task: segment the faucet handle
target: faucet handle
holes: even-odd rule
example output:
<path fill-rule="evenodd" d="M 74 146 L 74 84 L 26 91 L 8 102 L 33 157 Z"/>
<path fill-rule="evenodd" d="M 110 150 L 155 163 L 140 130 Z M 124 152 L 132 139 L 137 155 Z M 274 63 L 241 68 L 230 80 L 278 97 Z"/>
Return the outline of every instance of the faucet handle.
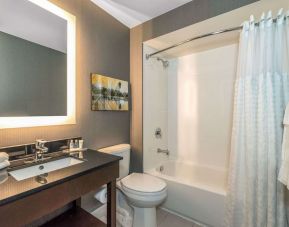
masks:
<path fill-rule="evenodd" d="M 39 150 L 41 151 L 39 152 L 46 153 L 48 152 L 48 148 L 43 145 L 48 142 L 42 139 L 38 139 L 38 141 L 37 139 L 35 145 L 36 149 L 36 153 L 38 149 Z"/>
<path fill-rule="evenodd" d="M 39 160 L 43 160 L 43 154 L 48 152 L 48 148 L 44 146 L 47 141 L 46 141 L 42 139 L 37 139 L 35 143 L 35 161 L 38 162 Z"/>
<path fill-rule="evenodd" d="M 35 147 L 43 148 L 45 144 L 46 143 L 48 142 L 42 139 L 37 139 L 35 145 L 37 146 Z"/>

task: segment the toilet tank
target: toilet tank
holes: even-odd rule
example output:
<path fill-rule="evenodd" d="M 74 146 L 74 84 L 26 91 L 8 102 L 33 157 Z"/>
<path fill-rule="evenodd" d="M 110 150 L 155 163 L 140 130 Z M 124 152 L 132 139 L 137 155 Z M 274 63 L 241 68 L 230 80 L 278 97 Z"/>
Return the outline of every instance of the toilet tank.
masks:
<path fill-rule="evenodd" d="M 128 175 L 129 174 L 130 158 L 130 154 L 131 146 L 128 144 L 121 144 L 117 145 L 104 148 L 98 150 L 99 152 L 108 153 L 113 155 L 120 156 L 123 158 L 119 163 L 119 179 L 121 179 Z"/>

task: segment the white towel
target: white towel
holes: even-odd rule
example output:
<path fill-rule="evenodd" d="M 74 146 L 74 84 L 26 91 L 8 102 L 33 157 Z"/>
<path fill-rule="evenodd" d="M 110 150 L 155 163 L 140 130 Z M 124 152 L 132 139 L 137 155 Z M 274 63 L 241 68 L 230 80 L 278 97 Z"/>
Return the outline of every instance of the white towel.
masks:
<path fill-rule="evenodd" d="M 0 173 L 0 184 L 4 183 L 8 178 L 8 172 L 5 170 L 1 170 Z"/>
<path fill-rule="evenodd" d="M 280 170 L 278 176 L 278 180 L 288 187 L 287 188 L 289 189 L 289 103 L 286 108 L 286 109 L 283 122 L 284 126 L 283 138 L 282 147 L 282 162 Z"/>
<path fill-rule="evenodd" d="M 119 226 L 132 227 L 133 223 L 133 219 L 131 215 L 130 215 L 128 211 L 118 206 L 117 205 L 116 216 L 117 222 L 121 225 Z"/>
<path fill-rule="evenodd" d="M 4 152 L 0 152 L 0 163 L 1 163 L 9 159 L 9 155 L 8 154 Z"/>
<path fill-rule="evenodd" d="M 101 187 L 101 189 L 94 195 L 95 199 L 96 199 L 102 203 L 105 204 L 107 203 L 107 188 L 105 187 Z"/>
<path fill-rule="evenodd" d="M 10 166 L 10 162 L 7 160 L 6 160 L 0 163 L 0 170 L 5 168 L 9 166 Z"/>

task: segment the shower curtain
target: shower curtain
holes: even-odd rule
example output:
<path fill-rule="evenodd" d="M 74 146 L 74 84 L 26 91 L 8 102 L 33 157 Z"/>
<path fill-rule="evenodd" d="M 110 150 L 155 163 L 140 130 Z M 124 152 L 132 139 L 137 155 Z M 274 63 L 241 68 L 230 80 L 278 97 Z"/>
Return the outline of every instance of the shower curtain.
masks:
<path fill-rule="evenodd" d="M 238 68 L 235 90 L 234 111 L 230 164 L 228 184 L 227 209 L 225 226 L 232 227 L 281 227 L 288 226 L 286 219 L 285 197 L 286 189 L 277 179 L 282 158 L 281 149 L 283 128 L 282 123 L 285 107 L 288 102 L 289 96 L 289 24 L 288 20 L 289 12 L 285 16 L 280 9 L 276 22 L 273 21 L 271 12 L 262 16 L 259 24 L 256 24 L 252 15 L 249 21 L 244 23 L 240 38 Z"/>

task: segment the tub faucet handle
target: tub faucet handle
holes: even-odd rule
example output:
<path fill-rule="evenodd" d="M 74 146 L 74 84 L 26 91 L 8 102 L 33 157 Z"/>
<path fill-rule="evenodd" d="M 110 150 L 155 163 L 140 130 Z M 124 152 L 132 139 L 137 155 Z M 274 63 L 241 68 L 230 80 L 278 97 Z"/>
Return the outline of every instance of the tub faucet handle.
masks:
<path fill-rule="evenodd" d="M 163 153 L 167 155 L 167 157 L 170 153 L 171 152 L 167 149 L 163 150 L 159 148 L 157 149 L 157 153 Z"/>

